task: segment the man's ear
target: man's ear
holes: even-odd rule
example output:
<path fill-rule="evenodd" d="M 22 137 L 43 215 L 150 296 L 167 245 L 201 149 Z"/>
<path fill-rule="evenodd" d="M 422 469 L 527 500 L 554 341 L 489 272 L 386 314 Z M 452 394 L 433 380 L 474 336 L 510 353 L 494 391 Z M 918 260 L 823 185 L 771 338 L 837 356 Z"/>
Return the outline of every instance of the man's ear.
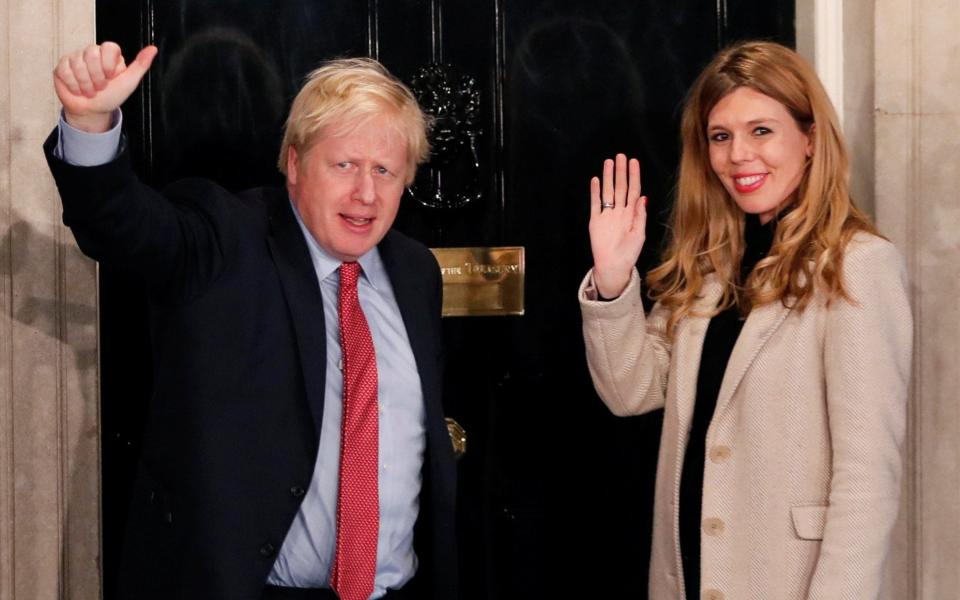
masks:
<path fill-rule="evenodd" d="M 297 152 L 293 145 L 289 145 L 287 151 L 287 156 L 286 175 L 288 184 L 292 185 L 296 185 L 297 181 L 299 162 L 299 157 Z"/>

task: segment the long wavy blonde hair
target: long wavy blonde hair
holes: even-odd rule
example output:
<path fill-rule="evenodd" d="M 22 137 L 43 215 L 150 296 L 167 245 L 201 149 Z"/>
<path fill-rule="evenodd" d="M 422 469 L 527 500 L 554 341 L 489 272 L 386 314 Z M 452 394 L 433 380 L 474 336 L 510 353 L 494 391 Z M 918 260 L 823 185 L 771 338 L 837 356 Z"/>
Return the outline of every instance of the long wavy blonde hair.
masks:
<path fill-rule="evenodd" d="M 651 297 L 672 310 L 667 329 L 672 334 L 678 321 L 691 312 L 708 273 L 715 273 L 724 287 L 720 302 L 711 315 L 737 305 L 745 315 L 753 307 L 776 301 L 802 310 L 810 301 L 815 289 L 822 290 L 828 302 L 847 297 L 842 281 L 843 252 L 856 231 L 877 232 L 867 216 L 852 203 L 848 189 L 849 161 L 836 113 L 819 79 L 809 65 L 793 51 L 775 43 L 745 41 L 720 52 L 702 72 L 688 94 L 681 121 L 682 153 L 676 199 L 673 211 L 671 238 L 662 263 L 646 275 Z M 709 113 L 721 99 L 739 87 L 749 87 L 783 104 L 801 129 L 812 137 L 813 151 L 788 210 L 779 218 L 770 252 L 756 266 L 745 282 L 740 281 L 739 267 L 744 251 L 744 214 L 725 189 L 710 165 L 707 130 Z"/>

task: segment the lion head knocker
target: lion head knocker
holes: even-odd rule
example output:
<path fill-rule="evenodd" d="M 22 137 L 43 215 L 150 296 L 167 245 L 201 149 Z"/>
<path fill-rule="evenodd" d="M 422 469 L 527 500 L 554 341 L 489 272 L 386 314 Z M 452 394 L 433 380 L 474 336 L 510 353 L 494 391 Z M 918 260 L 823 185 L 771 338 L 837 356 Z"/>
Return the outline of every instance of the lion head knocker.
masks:
<path fill-rule="evenodd" d="M 424 111 L 434 119 L 430 132 L 431 154 L 416 180 L 408 189 L 411 196 L 426 207 L 442 209 L 460 208 L 481 197 L 477 140 L 481 132 L 478 126 L 479 119 L 480 95 L 476 80 L 472 76 L 458 74 L 451 65 L 432 64 L 419 69 L 411 83 L 411 88 Z"/>

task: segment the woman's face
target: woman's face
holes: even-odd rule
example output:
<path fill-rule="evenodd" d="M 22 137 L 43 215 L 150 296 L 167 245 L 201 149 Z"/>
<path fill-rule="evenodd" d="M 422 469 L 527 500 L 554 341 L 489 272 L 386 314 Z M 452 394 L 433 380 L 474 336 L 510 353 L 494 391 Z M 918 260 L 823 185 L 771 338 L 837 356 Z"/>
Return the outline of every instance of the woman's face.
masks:
<path fill-rule="evenodd" d="M 761 222 L 766 223 L 774 216 L 796 190 L 801 180 L 813 147 L 811 136 L 802 130 L 783 104 L 751 88 L 739 87 L 727 95 L 717 103 L 708 115 L 707 133 L 711 167 L 737 205 L 746 213 L 759 215 Z"/>

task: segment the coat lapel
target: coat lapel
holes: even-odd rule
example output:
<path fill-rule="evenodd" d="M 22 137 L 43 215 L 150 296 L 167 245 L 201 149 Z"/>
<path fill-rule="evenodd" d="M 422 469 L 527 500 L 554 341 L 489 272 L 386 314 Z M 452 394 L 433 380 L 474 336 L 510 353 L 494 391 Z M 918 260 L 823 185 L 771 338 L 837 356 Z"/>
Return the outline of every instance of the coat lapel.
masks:
<path fill-rule="evenodd" d="M 704 339 L 710 320 L 709 314 L 715 309 L 721 297 L 722 287 L 713 274 L 708 274 L 703 284 L 700 297 L 693 306 L 694 314 L 688 316 L 678 323 L 674 348 L 674 356 L 676 376 L 677 417 L 681 438 L 685 440 L 692 418 Z"/>
<path fill-rule="evenodd" d="M 780 301 L 776 301 L 753 309 L 748 316 L 732 351 L 723 379 L 717 399 L 715 414 L 718 414 L 725 409 L 748 369 L 758 355 L 761 349 L 783 322 L 791 310 Z"/>
<path fill-rule="evenodd" d="M 287 199 L 278 196 L 270 221 L 269 247 L 278 271 L 294 327 L 308 403 L 313 417 L 316 433 L 319 438 L 322 423 L 324 395 L 326 383 L 326 339 L 322 299 L 316 272 L 313 266 L 305 240 Z"/>

